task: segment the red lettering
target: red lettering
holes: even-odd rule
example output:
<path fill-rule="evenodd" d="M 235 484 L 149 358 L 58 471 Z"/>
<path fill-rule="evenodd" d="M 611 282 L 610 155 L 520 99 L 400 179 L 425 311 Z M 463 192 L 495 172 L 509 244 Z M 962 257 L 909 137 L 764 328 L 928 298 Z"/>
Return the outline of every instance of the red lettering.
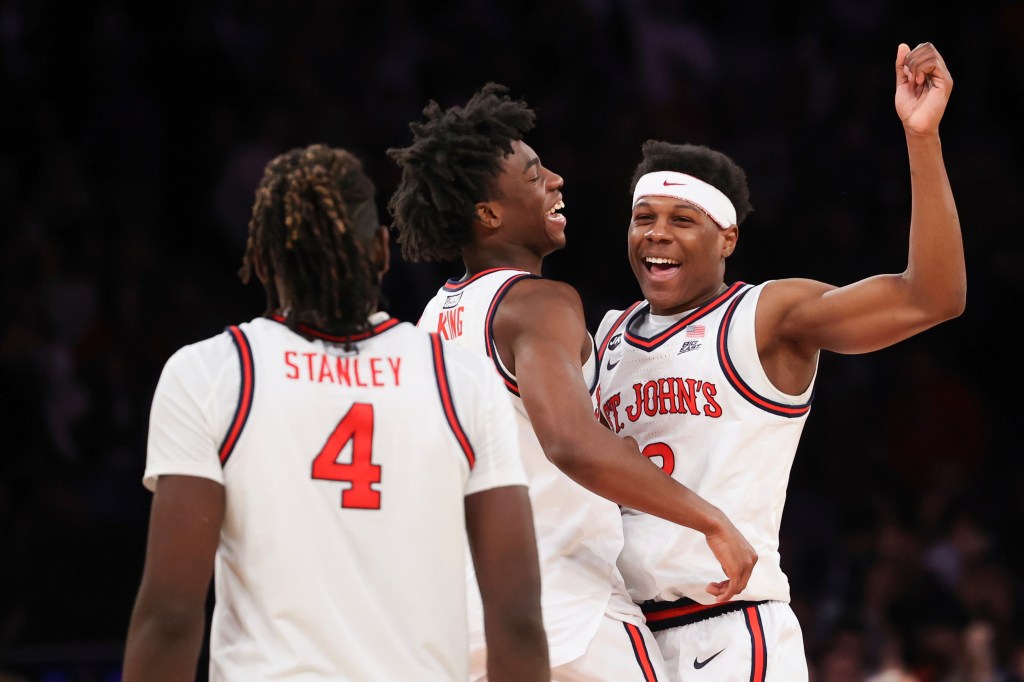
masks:
<path fill-rule="evenodd" d="M 355 385 L 361 387 L 366 387 L 367 385 L 361 378 L 359 372 L 359 363 L 358 358 L 354 358 L 352 362 L 352 371 L 355 381 Z"/>
<path fill-rule="evenodd" d="M 285 351 L 284 356 L 284 360 L 289 369 L 286 378 L 291 379 L 298 379 L 299 375 L 299 368 L 293 361 L 294 357 L 298 354 L 294 351 Z"/>
<path fill-rule="evenodd" d="M 627 406 L 626 411 L 626 415 L 631 422 L 634 422 L 638 420 L 642 411 L 642 393 L 643 387 L 641 383 L 637 383 L 633 385 L 633 387 L 635 393 L 633 405 Z"/>
<path fill-rule="evenodd" d="M 721 407 L 715 399 L 717 392 L 715 385 L 711 383 L 705 383 L 703 387 L 703 394 L 708 403 L 704 408 L 703 411 L 706 416 L 716 418 L 721 416 L 723 412 Z"/>
<path fill-rule="evenodd" d="M 656 458 L 660 457 L 661 461 L 659 465 L 664 472 L 670 475 L 674 472 L 675 460 L 674 452 L 668 444 L 661 442 L 649 444 L 643 448 L 642 454 L 649 458 L 657 464 Z"/>
<path fill-rule="evenodd" d="M 371 375 L 372 386 L 381 386 L 385 385 L 380 381 L 380 376 L 382 372 L 378 365 L 382 359 L 374 357 L 369 360 Z"/>
<path fill-rule="evenodd" d="M 444 339 L 449 340 L 462 335 L 463 326 L 462 323 L 462 313 L 465 307 L 461 306 L 455 309 L 443 310 L 439 314 L 437 331 Z"/>
<path fill-rule="evenodd" d="M 337 383 L 349 386 L 351 385 L 351 381 L 349 373 L 349 362 L 350 358 L 344 358 L 338 357 L 336 360 L 336 365 L 335 369 L 337 374 Z"/>
<path fill-rule="evenodd" d="M 394 358 L 388 357 L 388 363 L 392 370 L 394 378 L 394 386 L 400 386 L 399 369 L 400 371 L 401 358 Z"/>
<path fill-rule="evenodd" d="M 307 359 L 308 371 L 308 376 L 309 380 L 314 380 L 313 359 L 318 353 L 307 352 L 301 354 Z"/>
<path fill-rule="evenodd" d="M 330 365 L 327 356 L 321 354 L 321 363 L 318 382 L 323 383 L 325 377 L 327 377 L 331 383 L 335 383 L 335 379 L 331 371 Z"/>
<path fill-rule="evenodd" d="M 618 413 L 618 408 L 621 402 L 620 394 L 617 393 L 606 401 L 603 407 L 606 420 L 613 429 L 615 433 L 621 432 L 624 427 L 619 418 Z"/>
<path fill-rule="evenodd" d="M 658 379 L 659 407 L 659 414 L 673 414 L 678 412 L 674 404 L 673 395 L 671 387 L 671 381 L 666 378 Z"/>
<path fill-rule="evenodd" d="M 699 415 L 696 399 L 696 379 L 688 378 L 685 383 L 681 382 L 677 384 L 677 396 L 680 401 L 680 411 L 687 412 L 694 415 Z"/>
<path fill-rule="evenodd" d="M 653 416 L 657 414 L 658 402 L 658 383 L 655 381 L 649 381 L 644 384 L 643 401 L 644 412 L 649 416 Z"/>

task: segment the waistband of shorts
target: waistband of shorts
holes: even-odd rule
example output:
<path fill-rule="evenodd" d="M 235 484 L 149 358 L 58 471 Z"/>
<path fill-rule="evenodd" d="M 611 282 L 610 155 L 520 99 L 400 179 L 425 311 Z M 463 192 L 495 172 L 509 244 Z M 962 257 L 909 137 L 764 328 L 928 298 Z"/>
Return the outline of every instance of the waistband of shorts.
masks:
<path fill-rule="evenodd" d="M 688 598 L 681 598 L 674 601 L 650 601 L 639 604 L 645 616 L 648 628 L 653 632 L 661 631 L 702 621 L 722 615 L 767 603 L 770 600 L 754 601 L 734 601 L 705 605 Z"/>

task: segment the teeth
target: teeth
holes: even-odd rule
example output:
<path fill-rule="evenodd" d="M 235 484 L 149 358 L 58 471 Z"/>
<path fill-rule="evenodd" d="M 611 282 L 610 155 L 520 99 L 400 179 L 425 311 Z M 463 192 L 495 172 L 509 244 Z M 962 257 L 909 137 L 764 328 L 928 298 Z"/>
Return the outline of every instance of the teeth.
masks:
<path fill-rule="evenodd" d="M 549 215 L 553 214 L 558 211 L 565 207 L 564 201 L 558 201 L 549 212 Z"/>
<path fill-rule="evenodd" d="M 656 257 L 645 257 L 644 261 L 650 264 L 678 265 L 679 265 L 679 262 L 671 259 Z"/>

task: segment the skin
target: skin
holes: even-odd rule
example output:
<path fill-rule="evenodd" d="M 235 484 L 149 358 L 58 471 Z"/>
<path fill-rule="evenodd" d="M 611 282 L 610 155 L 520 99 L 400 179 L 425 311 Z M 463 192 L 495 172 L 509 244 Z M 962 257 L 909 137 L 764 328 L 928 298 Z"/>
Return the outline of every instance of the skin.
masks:
<path fill-rule="evenodd" d="M 757 558 L 752 547 L 721 511 L 669 477 L 638 450 L 635 441 L 616 437 L 595 419 L 590 394 L 580 369 L 593 350 L 578 292 L 564 283 L 541 279 L 520 281 L 510 288 L 494 318 L 494 335 L 501 361 L 516 375 L 522 399 L 539 441 L 548 459 L 576 482 L 607 499 L 703 532 L 727 579 L 709 584 L 706 591 L 725 602 L 745 587 Z M 562 177 L 544 167 L 529 145 L 517 140 L 505 160 L 491 200 L 478 203 L 474 241 L 462 249 L 468 277 L 494 267 L 516 268 L 540 275 L 543 257 L 565 245 L 565 217 L 548 213 L 561 202 Z"/>
<path fill-rule="evenodd" d="M 144 572 L 129 626 L 123 670 L 124 682 L 169 682 L 194 680 L 205 626 L 205 606 L 225 511 L 225 490 L 221 484 L 200 477 L 169 475 L 159 477 L 153 499 Z M 507 486 L 468 495 L 464 500 L 468 539 L 482 598 L 488 650 L 488 679 L 498 682 L 546 682 L 551 679 L 547 647 L 540 606 L 540 575 L 531 507 L 526 486 Z M 386 270 L 389 250 L 387 229 L 383 227 L 372 237 L 371 252 L 382 276 Z M 257 274 L 265 283 L 268 270 L 257 262 Z M 278 292 L 288 290 L 278 281 Z"/>
<path fill-rule="evenodd" d="M 779 279 L 766 285 L 757 305 L 755 324 L 758 352 L 767 376 L 777 388 L 792 395 L 804 392 L 813 378 L 820 349 L 851 355 L 884 348 L 963 313 L 966 300 L 966 272 L 959 220 L 942 157 L 938 128 L 953 85 L 947 66 L 934 46 L 925 42 L 912 50 L 905 44 L 899 45 L 895 66 L 896 85 L 895 106 L 905 130 L 911 176 L 912 204 L 907 268 L 901 273 L 878 275 L 841 287 L 806 279 Z M 669 315 L 698 307 L 724 289 L 725 261 L 737 246 L 738 226 L 720 229 L 706 214 L 688 203 L 665 197 L 645 197 L 634 208 L 628 236 L 629 261 L 654 314 Z M 650 257 L 668 258 L 679 265 L 651 266 Z"/>

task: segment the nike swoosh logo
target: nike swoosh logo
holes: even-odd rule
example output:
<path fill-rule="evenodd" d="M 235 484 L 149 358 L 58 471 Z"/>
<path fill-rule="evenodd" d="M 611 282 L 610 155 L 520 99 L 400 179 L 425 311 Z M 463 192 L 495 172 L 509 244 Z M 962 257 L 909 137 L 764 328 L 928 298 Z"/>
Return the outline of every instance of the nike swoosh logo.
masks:
<path fill-rule="evenodd" d="M 695 669 L 701 669 L 704 667 L 724 651 L 723 649 L 703 661 L 699 661 L 695 658 L 693 665 Z"/>
<path fill-rule="evenodd" d="M 682 183 L 670 182 L 666 180 L 664 181 L 663 182 L 663 186 L 685 186 L 689 183 Z"/>
<path fill-rule="evenodd" d="M 610 359 L 609 359 L 607 363 L 606 368 L 609 372 L 610 371 L 622 360 L 617 361 L 613 364 Z"/>

